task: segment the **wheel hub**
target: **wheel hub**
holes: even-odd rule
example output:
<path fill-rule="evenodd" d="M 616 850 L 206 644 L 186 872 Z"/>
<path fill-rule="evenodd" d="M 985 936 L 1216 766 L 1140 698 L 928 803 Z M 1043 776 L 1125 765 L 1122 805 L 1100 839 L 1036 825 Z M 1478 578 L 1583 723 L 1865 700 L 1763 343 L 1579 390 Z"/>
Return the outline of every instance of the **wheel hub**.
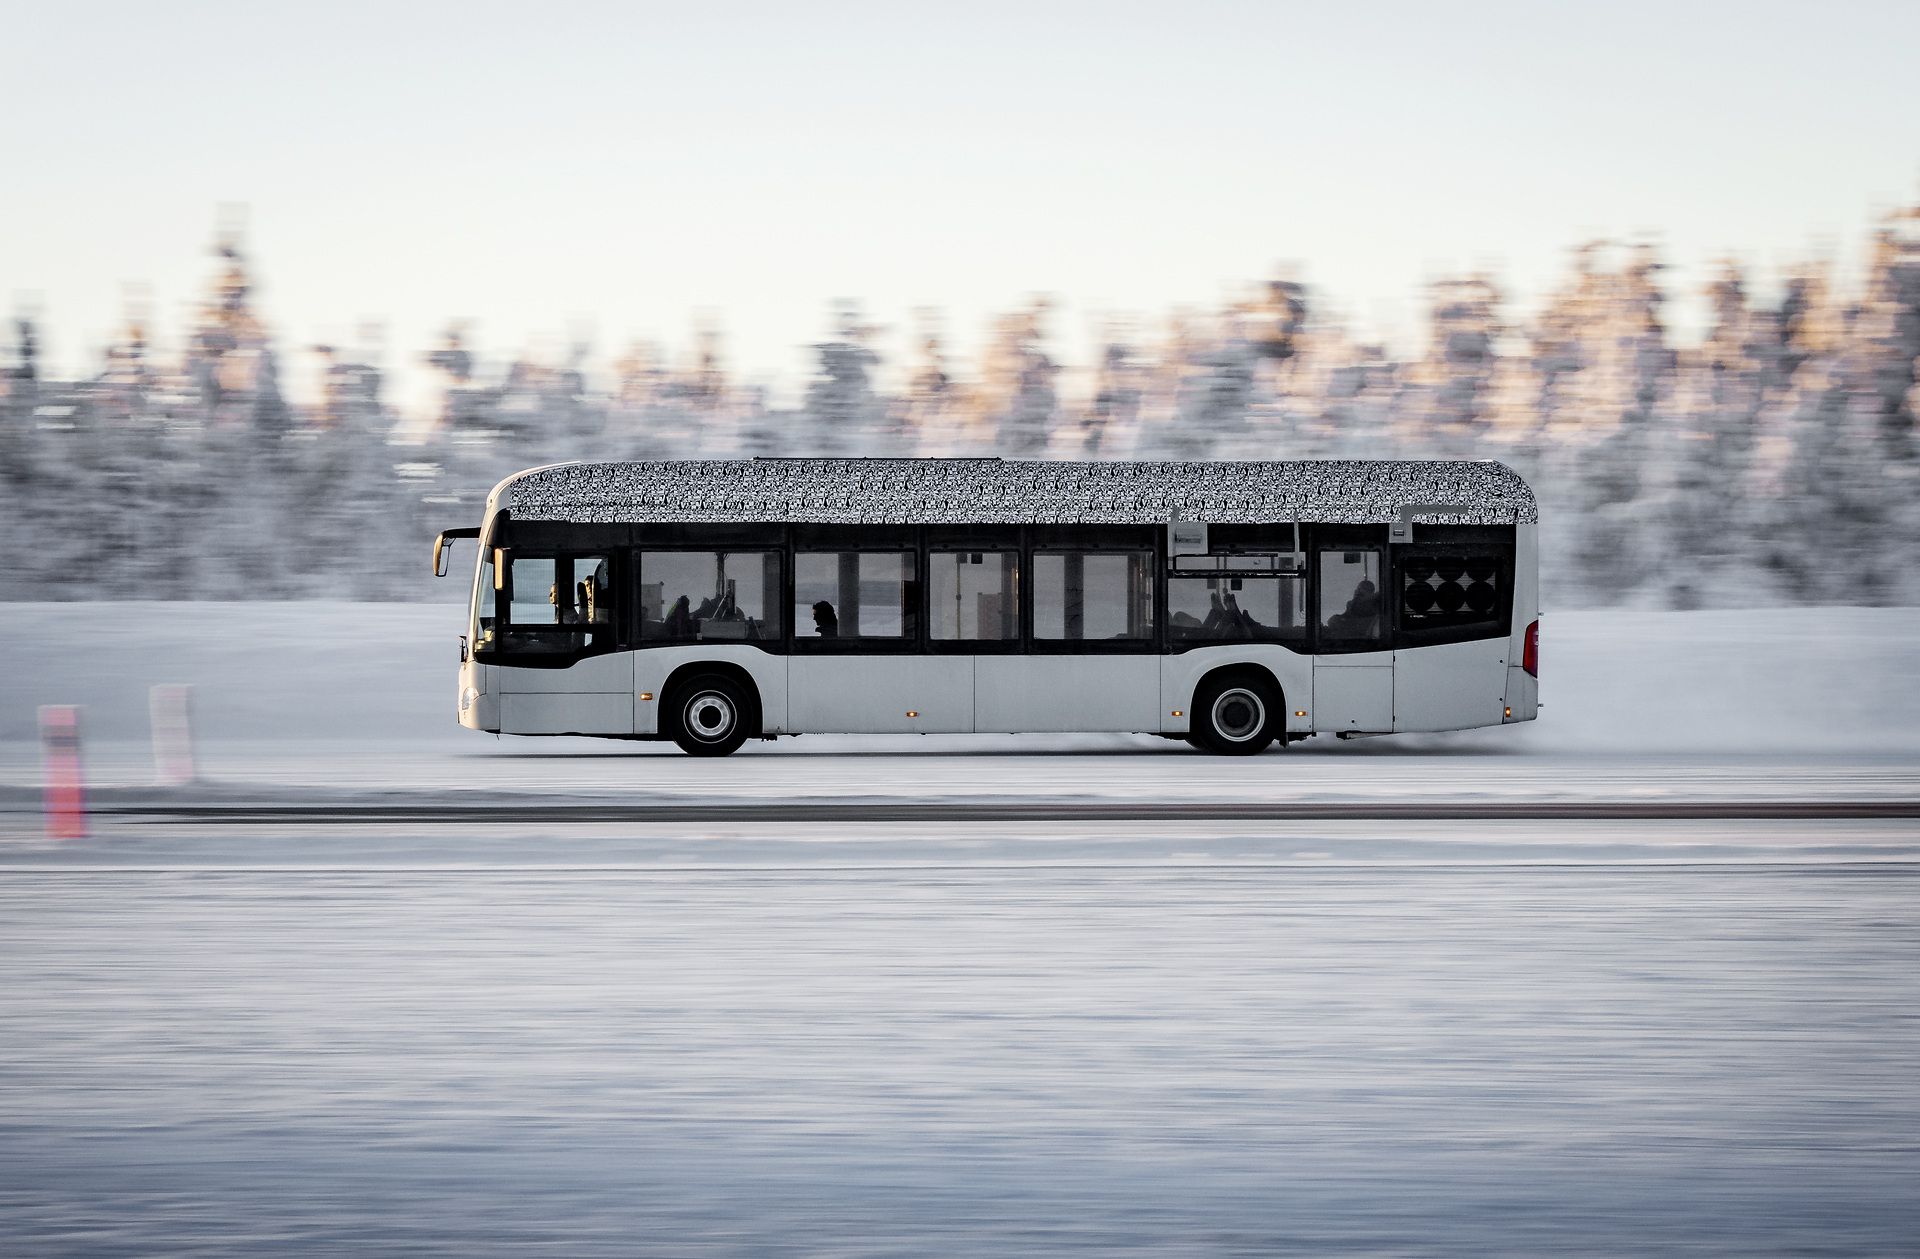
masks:
<path fill-rule="evenodd" d="M 705 741 L 716 741 L 724 737 L 732 728 L 735 718 L 733 706 L 724 696 L 706 692 L 692 699 L 686 709 L 686 725 L 690 734 Z"/>
<path fill-rule="evenodd" d="M 1266 716 L 1263 701 L 1252 692 L 1241 688 L 1235 688 L 1224 692 L 1216 699 L 1212 711 L 1213 725 L 1220 736 L 1233 742 L 1246 742 L 1256 737 L 1265 725 Z"/>

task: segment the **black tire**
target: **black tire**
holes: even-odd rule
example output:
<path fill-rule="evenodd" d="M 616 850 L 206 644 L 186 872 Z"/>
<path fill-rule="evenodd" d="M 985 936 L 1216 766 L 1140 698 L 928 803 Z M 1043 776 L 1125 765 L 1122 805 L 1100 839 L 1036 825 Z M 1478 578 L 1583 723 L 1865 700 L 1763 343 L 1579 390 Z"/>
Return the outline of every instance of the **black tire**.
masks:
<path fill-rule="evenodd" d="M 745 691 L 736 681 L 721 675 L 698 675 L 676 688 L 668 710 L 671 736 L 678 746 L 689 755 L 715 757 L 728 755 L 738 749 L 750 735 L 752 706 Z"/>
<path fill-rule="evenodd" d="M 1192 710 L 1193 735 L 1205 749 L 1221 755 L 1253 755 L 1265 750 L 1285 727 L 1280 695 L 1270 682 L 1244 674 L 1208 679 L 1197 689 Z"/>

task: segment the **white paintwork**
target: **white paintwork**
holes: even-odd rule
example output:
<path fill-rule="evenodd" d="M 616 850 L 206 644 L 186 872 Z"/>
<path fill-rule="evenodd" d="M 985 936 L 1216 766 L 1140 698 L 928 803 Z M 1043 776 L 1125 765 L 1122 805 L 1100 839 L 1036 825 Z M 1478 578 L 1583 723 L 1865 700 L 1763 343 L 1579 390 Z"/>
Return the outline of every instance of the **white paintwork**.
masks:
<path fill-rule="evenodd" d="M 1538 699 L 1538 680 L 1525 672 L 1524 668 L 1516 664 L 1508 667 L 1505 704 L 1512 712 L 1506 721 L 1528 721 L 1537 719 Z"/>
<path fill-rule="evenodd" d="M 500 696 L 501 732 L 516 734 L 624 735 L 632 733 L 632 702 L 630 693 L 509 693 Z"/>
<path fill-rule="evenodd" d="M 1161 657 L 1161 732 L 1182 733 L 1190 730 L 1192 699 L 1200 680 L 1213 669 L 1235 664 L 1254 664 L 1266 668 L 1282 686 L 1287 730 L 1299 733 L 1317 728 L 1313 724 L 1313 659 L 1273 644 L 1245 643 L 1197 648 Z M 1306 716 L 1294 715 L 1304 709 Z M 1172 716 L 1177 708 L 1182 716 Z"/>
<path fill-rule="evenodd" d="M 809 733 L 954 733 L 974 730 L 974 657 L 968 655 L 830 656 L 789 656 L 789 706 L 793 731 Z"/>
<path fill-rule="evenodd" d="M 1508 638 L 1463 643 L 1426 646 L 1395 652 L 1392 729 L 1403 732 L 1442 731 L 1501 724 L 1508 685 Z"/>
<path fill-rule="evenodd" d="M 1313 676 L 1314 682 L 1313 729 L 1317 731 L 1385 733 L 1393 731 L 1394 677 L 1394 652 L 1386 651 L 1319 657 L 1314 660 Z"/>
<path fill-rule="evenodd" d="M 1510 721 L 1532 721 L 1538 717 L 1538 681 L 1522 669 L 1527 628 L 1540 619 L 1538 564 L 1538 524 L 1522 523 L 1516 527 L 1515 580 L 1511 633 L 1506 656 L 1508 671 L 1505 705 L 1511 708 Z"/>
<path fill-rule="evenodd" d="M 1145 655 L 1036 655 L 980 656 L 974 658 L 974 730 L 999 733 L 1077 731 L 1100 732 L 1155 732 L 1161 729 L 1160 657 Z"/>
<path fill-rule="evenodd" d="M 754 647 L 717 643 L 694 643 L 680 646 L 649 648 L 629 654 L 633 661 L 633 677 L 631 693 L 633 734 L 654 734 L 659 732 L 659 708 L 665 682 L 680 666 L 722 661 L 737 666 L 749 674 L 756 688 L 761 707 L 763 732 L 769 734 L 794 732 L 788 721 L 788 679 L 789 657 L 773 654 Z M 640 700 L 641 694 L 652 694 L 653 700 Z"/>
<path fill-rule="evenodd" d="M 572 733 L 589 734 L 630 734 L 633 730 L 632 697 L 633 653 L 619 652 L 589 657 L 562 669 L 535 669 L 493 665 L 492 689 L 499 693 L 499 730 L 503 733 L 532 734 Z"/>

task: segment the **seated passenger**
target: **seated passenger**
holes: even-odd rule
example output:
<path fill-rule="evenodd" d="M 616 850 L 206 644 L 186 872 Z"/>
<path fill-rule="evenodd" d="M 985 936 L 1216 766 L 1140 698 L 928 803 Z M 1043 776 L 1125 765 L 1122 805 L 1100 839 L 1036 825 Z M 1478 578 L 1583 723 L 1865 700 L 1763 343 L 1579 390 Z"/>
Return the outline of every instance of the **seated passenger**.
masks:
<path fill-rule="evenodd" d="M 665 619 L 664 624 L 665 636 L 671 638 L 693 638 L 696 634 L 697 628 L 694 618 L 689 610 L 690 599 L 684 595 L 677 598 Z"/>
<path fill-rule="evenodd" d="M 837 615 L 832 604 L 828 601 L 822 600 L 814 604 L 812 608 L 817 634 L 821 637 L 838 637 Z"/>
<path fill-rule="evenodd" d="M 719 596 L 710 596 L 704 600 L 701 605 L 691 613 L 695 622 L 704 621 L 711 618 L 721 601 Z"/>
<path fill-rule="evenodd" d="M 1375 633 L 1379 607 L 1377 587 L 1371 581 L 1363 579 L 1357 586 L 1353 596 L 1344 610 L 1327 620 L 1326 629 L 1335 637 L 1372 637 Z"/>
<path fill-rule="evenodd" d="M 1252 617 L 1239 607 L 1237 599 L 1233 593 L 1227 592 L 1224 596 L 1226 619 L 1224 636 L 1245 639 L 1255 638 L 1259 627 Z"/>
<path fill-rule="evenodd" d="M 1229 618 L 1219 593 L 1215 591 L 1210 594 L 1211 608 L 1202 626 L 1202 634 L 1206 637 L 1226 637 L 1228 633 Z"/>

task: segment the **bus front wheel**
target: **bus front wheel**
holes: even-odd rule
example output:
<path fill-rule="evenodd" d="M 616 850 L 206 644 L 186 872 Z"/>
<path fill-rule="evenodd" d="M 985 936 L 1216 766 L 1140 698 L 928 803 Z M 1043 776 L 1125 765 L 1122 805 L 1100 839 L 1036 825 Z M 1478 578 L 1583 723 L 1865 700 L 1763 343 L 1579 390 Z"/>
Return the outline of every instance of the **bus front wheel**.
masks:
<path fill-rule="evenodd" d="M 1271 744 L 1282 721 L 1280 698 L 1271 685 L 1253 677 L 1242 675 L 1207 680 L 1197 692 L 1192 711 L 1195 736 L 1200 744 L 1212 752 L 1227 755 L 1249 755 L 1263 751 Z"/>
<path fill-rule="evenodd" d="M 701 675 L 691 679 L 677 690 L 671 709 L 673 726 L 669 733 L 682 750 L 693 756 L 725 756 L 738 749 L 748 736 L 749 701 L 738 683 L 721 675 Z"/>

